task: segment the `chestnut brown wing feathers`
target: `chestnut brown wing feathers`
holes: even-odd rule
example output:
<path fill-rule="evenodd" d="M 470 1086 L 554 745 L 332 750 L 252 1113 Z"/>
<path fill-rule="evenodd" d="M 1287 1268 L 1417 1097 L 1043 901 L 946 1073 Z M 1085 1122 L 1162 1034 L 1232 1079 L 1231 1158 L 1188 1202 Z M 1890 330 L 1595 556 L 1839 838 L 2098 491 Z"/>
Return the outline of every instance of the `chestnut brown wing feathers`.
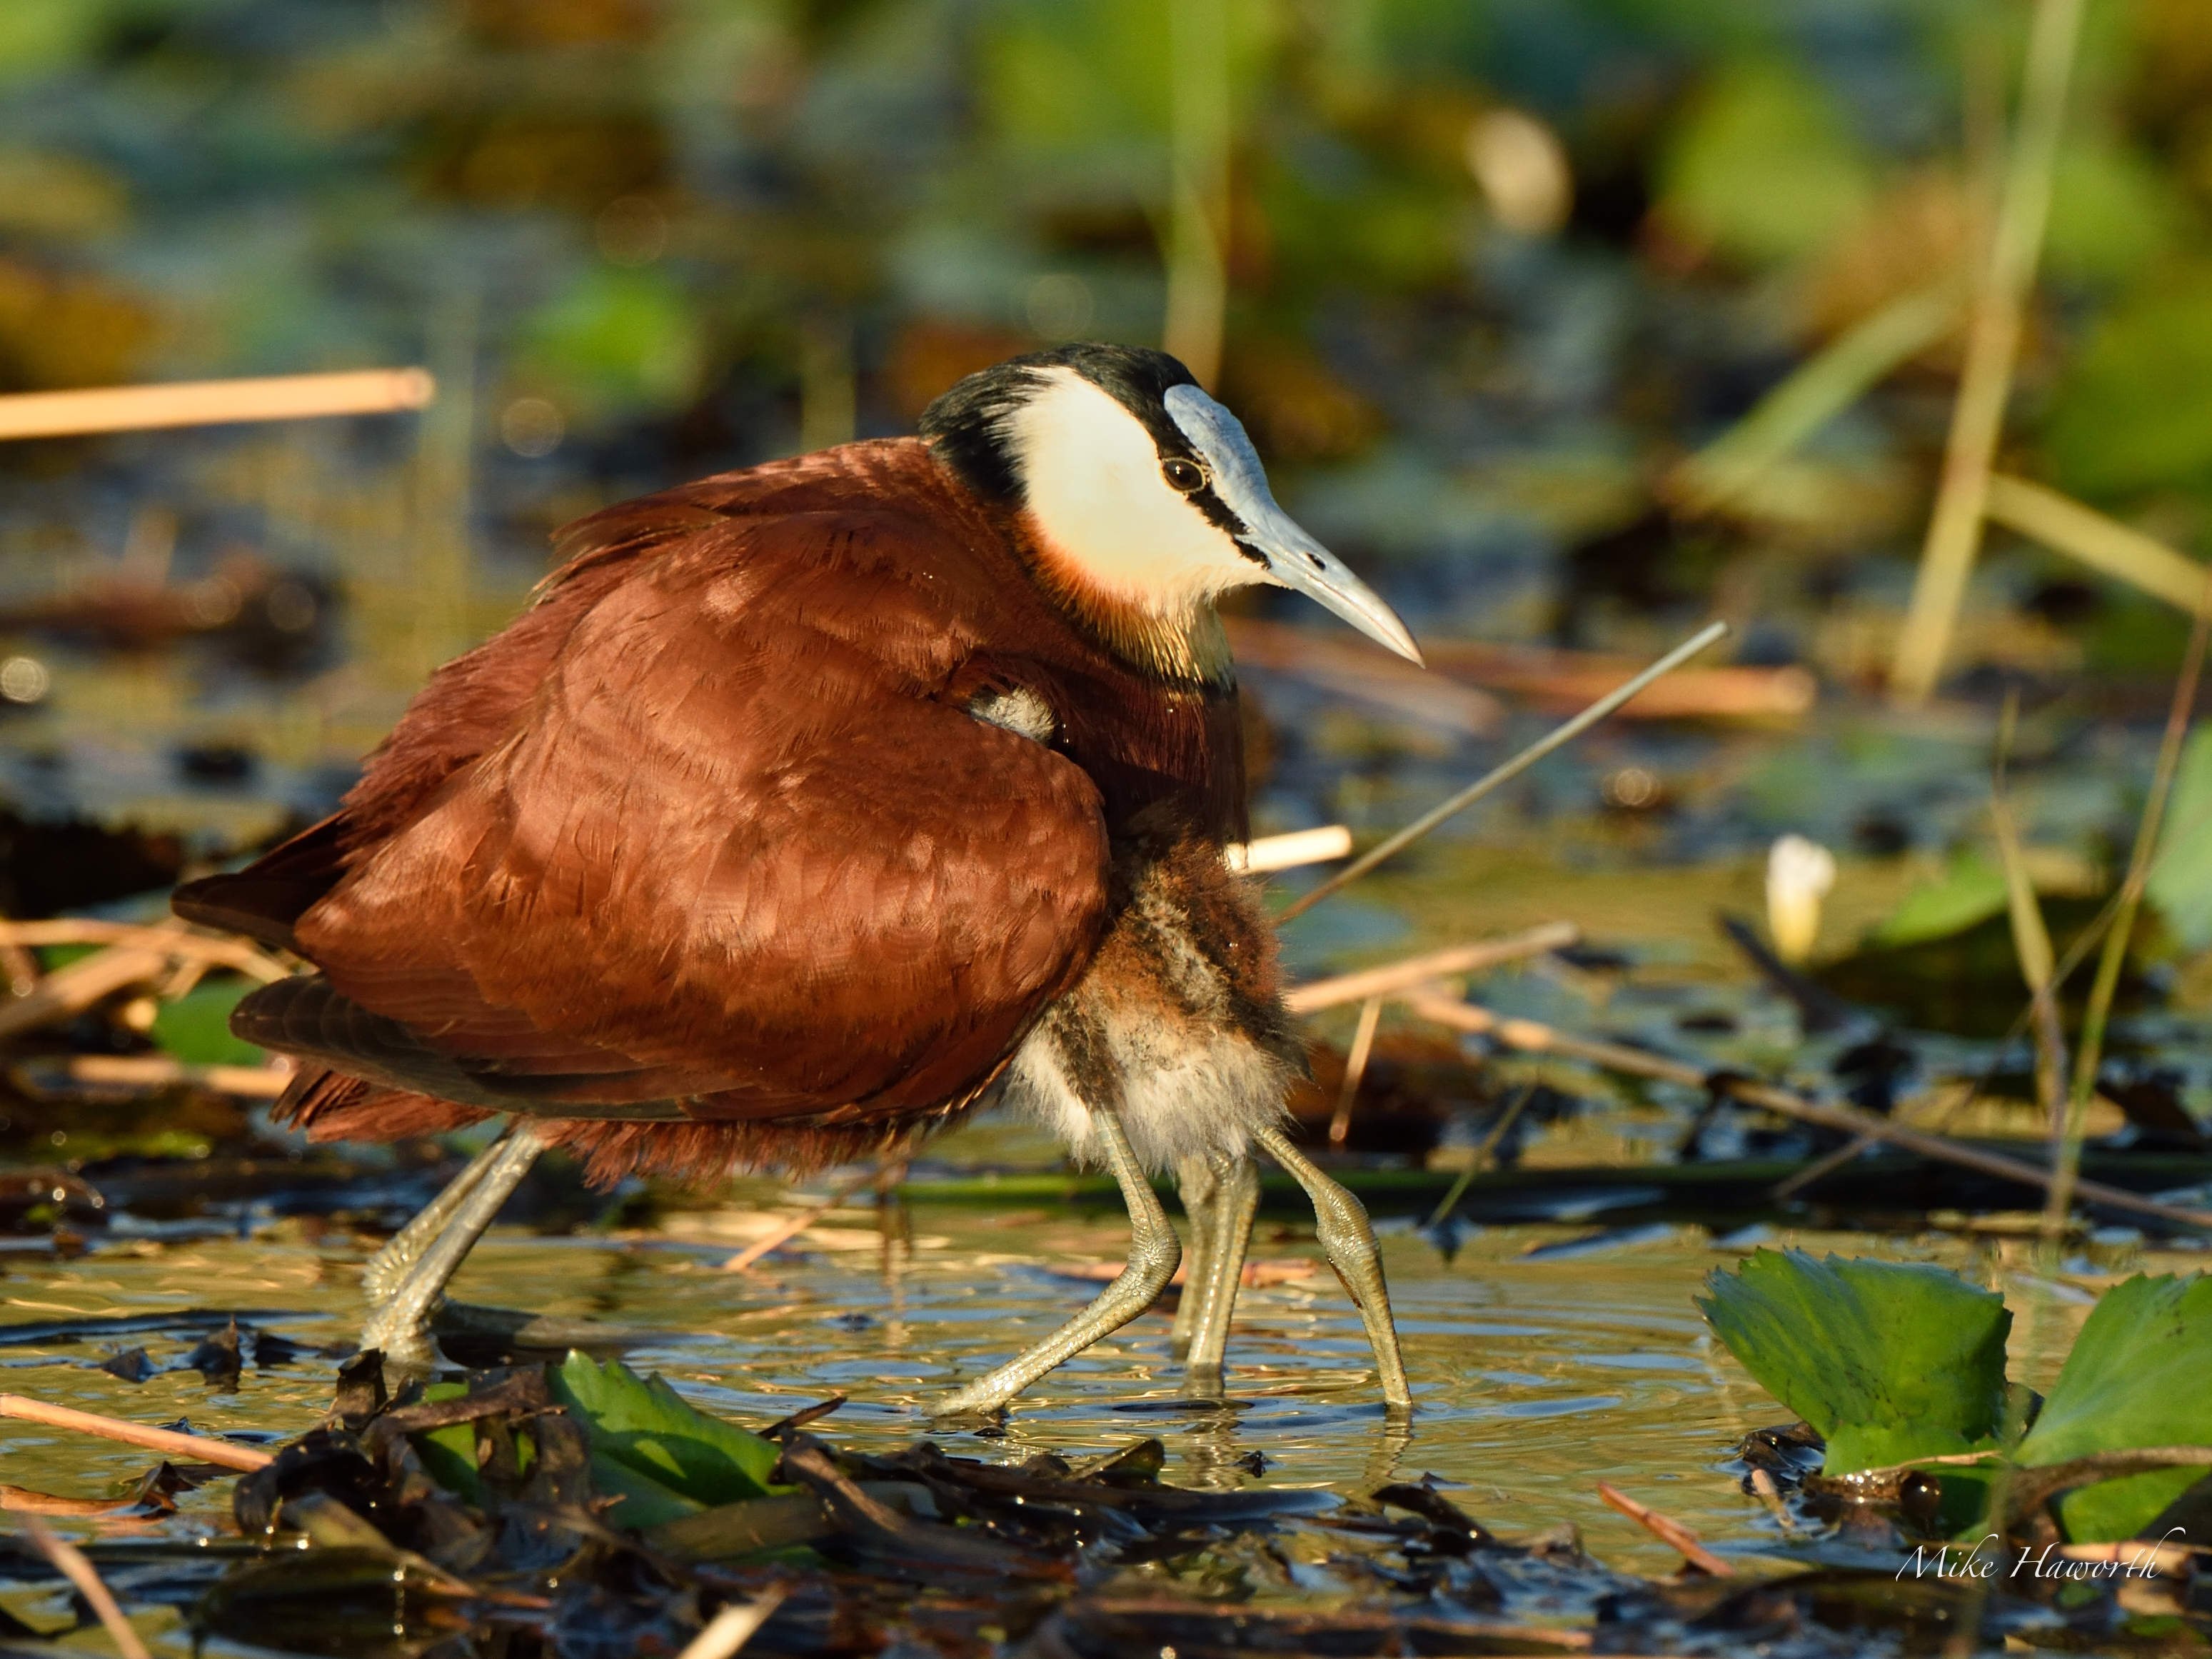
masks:
<path fill-rule="evenodd" d="M 942 588 L 962 559 L 907 515 L 849 510 L 719 521 L 577 587 L 593 589 L 501 740 L 434 781 L 380 838 L 349 851 L 344 872 L 292 925 L 293 937 L 328 979 L 308 1042 L 296 991 L 257 994 L 240 1012 L 342 1070 L 474 1104 L 574 1115 L 684 1096 L 693 1115 L 742 1119 L 854 1108 L 871 1114 L 925 1110 L 971 1090 L 1089 960 L 1104 920 L 1107 838 L 1096 785 L 1069 760 L 935 697 L 975 643 Z M 349 1030 L 375 1049 L 349 1062 Z"/>

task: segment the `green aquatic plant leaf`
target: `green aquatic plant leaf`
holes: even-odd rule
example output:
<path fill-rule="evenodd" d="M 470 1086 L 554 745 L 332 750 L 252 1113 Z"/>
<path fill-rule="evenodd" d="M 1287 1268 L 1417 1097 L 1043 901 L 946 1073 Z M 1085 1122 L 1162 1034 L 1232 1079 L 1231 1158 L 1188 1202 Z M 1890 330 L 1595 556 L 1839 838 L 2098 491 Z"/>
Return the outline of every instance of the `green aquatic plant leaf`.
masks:
<path fill-rule="evenodd" d="M 1872 948 L 1895 948 L 1952 937 L 2006 909 L 2008 890 L 2002 869 L 1977 850 L 1956 858 L 1940 878 L 1912 888 L 1893 911 L 1869 933 L 1864 943 Z"/>
<path fill-rule="evenodd" d="M 1836 1475 L 1995 1446 L 2004 1409 L 2004 1350 L 2011 1321 L 2001 1298 L 1934 1266 L 1812 1257 L 1802 1252 L 1759 1250 L 1734 1272 L 1712 1273 L 1699 1304 L 1716 1334 L 1758 1382 L 1822 1435 L 1827 1443 L 1825 1473 Z"/>
<path fill-rule="evenodd" d="M 410 1437 L 425 1472 L 439 1485 L 472 1504 L 482 1499 L 482 1485 L 476 1460 L 477 1431 L 473 1422 L 464 1422 L 422 1431 Z M 469 1390 L 465 1382 L 448 1382 L 430 1384 L 422 1394 L 425 1403 L 435 1403 L 465 1396 Z"/>
<path fill-rule="evenodd" d="M 2212 1445 L 2212 1277 L 2136 1276 L 2108 1291 L 2088 1317 L 2034 1425 L 2018 1447 L 2018 1461 L 2026 1467 L 2050 1467 L 2097 1454 L 2167 1445 Z M 2202 1467 L 2139 1474 L 2066 1492 L 2054 1504 L 2071 1542 L 2106 1541 L 2132 1537 L 2185 1491 L 2206 1475 Z"/>
<path fill-rule="evenodd" d="M 260 1065 L 265 1057 L 263 1050 L 233 1036 L 228 1023 L 236 1003 L 254 986 L 244 978 L 228 977 L 202 983 L 189 993 L 161 1006 L 149 1033 L 161 1049 L 183 1063 L 204 1065 Z"/>
<path fill-rule="evenodd" d="M 641 1378 L 617 1360 L 599 1364 L 583 1353 L 571 1352 L 562 1365 L 547 1370 L 552 1392 L 584 1428 L 592 1450 L 594 1480 L 603 1492 L 624 1498 L 621 1517 L 626 1526 L 649 1526 L 703 1506 L 729 1504 L 787 1490 L 769 1481 L 781 1450 L 774 1443 L 690 1406 L 659 1375 Z"/>

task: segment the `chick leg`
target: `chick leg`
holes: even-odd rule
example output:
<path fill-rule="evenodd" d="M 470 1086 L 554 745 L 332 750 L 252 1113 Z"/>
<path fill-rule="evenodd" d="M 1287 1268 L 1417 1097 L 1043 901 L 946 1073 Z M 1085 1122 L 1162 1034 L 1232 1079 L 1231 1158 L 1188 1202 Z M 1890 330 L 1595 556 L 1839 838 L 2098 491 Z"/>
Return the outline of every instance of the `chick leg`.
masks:
<path fill-rule="evenodd" d="M 453 1208 L 441 1230 L 381 1302 L 373 1308 L 361 1338 L 362 1349 L 381 1349 L 388 1365 L 404 1370 L 429 1370 L 440 1361 L 429 1321 L 459 1267 L 546 1147 L 534 1127 L 520 1123 L 493 1151 L 483 1169 Z"/>
<path fill-rule="evenodd" d="M 1295 1147 L 1280 1128 L 1271 1126 L 1257 1132 L 1254 1139 L 1306 1192 L 1316 1209 L 1317 1237 L 1329 1261 L 1361 1314 L 1376 1361 L 1385 1404 L 1395 1409 L 1409 1408 L 1412 1403 L 1380 1261 L 1380 1249 L 1364 1207 L 1354 1195 L 1331 1179 Z"/>
<path fill-rule="evenodd" d="M 1217 1389 L 1220 1383 L 1229 1326 L 1241 1284 L 1260 1195 L 1258 1170 L 1249 1155 L 1221 1156 L 1214 1161 L 1214 1187 L 1209 1257 L 1202 1271 L 1195 1267 L 1187 1279 L 1185 1303 L 1198 1301 L 1186 1367 L 1194 1381 Z"/>
<path fill-rule="evenodd" d="M 1201 1289 L 1213 1251 L 1217 1212 L 1217 1182 L 1215 1165 L 1208 1157 L 1195 1155 L 1181 1159 L 1176 1169 L 1178 1195 L 1190 1225 L 1184 1258 L 1184 1291 L 1178 1303 L 1170 1342 L 1170 1353 L 1180 1359 L 1188 1353 L 1203 1298 Z"/>
<path fill-rule="evenodd" d="M 1091 1118 L 1130 1214 L 1132 1225 L 1127 1263 L 1121 1273 L 1081 1313 L 1042 1342 L 947 1397 L 933 1409 L 937 1416 L 995 1411 L 1054 1367 L 1128 1322 L 1149 1307 L 1167 1285 L 1181 1260 L 1181 1243 L 1115 1115 L 1095 1108 Z"/>
<path fill-rule="evenodd" d="M 364 1264 L 362 1284 L 364 1297 L 373 1306 L 388 1298 L 452 1219 L 454 1213 L 500 1156 L 504 1137 L 479 1152 L 445 1188 Z"/>

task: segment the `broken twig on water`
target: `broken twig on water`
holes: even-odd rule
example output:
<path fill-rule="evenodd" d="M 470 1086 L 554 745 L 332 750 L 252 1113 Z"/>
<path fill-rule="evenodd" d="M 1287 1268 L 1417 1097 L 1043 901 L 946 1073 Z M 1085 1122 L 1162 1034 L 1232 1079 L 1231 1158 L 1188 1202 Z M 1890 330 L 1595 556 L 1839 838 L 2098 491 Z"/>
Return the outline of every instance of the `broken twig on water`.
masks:
<path fill-rule="evenodd" d="M 270 1453 L 222 1439 L 149 1427 L 123 1419 L 56 1405 L 19 1395 L 0 1393 L 0 1416 L 90 1435 L 134 1445 L 184 1462 L 205 1463 L 249 1473 L 265 1467 L 275 1460 Z"/>
<path fill-rule="evenodd" d="M 1431 981 L 1449 978 L 1571 946 L 1580 939 L 1579 927 L 1571 922 L 1553 922 L 1497 939 L 1447 947 L 1346 975 L 1291 988 L 1285 995 L 1285 1006 L 1293 1013 L 1305 1014 L 1397 993 Z"/>
<path fill-rule="evenodd" d="M 1364 854 L 1288 906 L 1277 916 L 1284 923 L 1308 910 L 1418 840 L 1613 713 L 1650 684 L 1728 635 L 1729 624 L 1717 621 L 1540 739 Z"/>
<path fill-rule="evenodd" d="M 1704 1547 L 1696 1534 L 1680 1522 L 1633 1499 L 1607 1483 L 1599 1482 L 1596 1490 L 1602 1501 L 1680 1553 L 1692 1565 L 1712 1577 L 1734 1577 L 1734 1567 Z"/>

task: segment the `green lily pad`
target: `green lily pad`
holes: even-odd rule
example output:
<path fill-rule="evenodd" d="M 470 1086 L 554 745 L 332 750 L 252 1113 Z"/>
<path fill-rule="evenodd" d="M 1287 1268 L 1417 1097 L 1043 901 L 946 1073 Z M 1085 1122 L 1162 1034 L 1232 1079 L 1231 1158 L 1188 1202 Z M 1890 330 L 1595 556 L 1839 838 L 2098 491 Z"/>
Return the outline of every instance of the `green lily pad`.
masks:
<path fill-rule="evenodd" d="M 2004 1411 L 2004 1347 L 2011 1321 L 2001 1298 L 1933 1266 L 1814 1258 L 1801 1252 L 1759 1250 L 1734 1273 L 1715 1271 L 1699 1304 L 1717 1336 L 1758 1382 L 1821 1434 L 1826 1441 L 1826 1474 L 1838 1475 L 1995 1446 Z"/>
<path fill-rule="evenodd" d="M 708 1506 L 729 1504 L 790 1490 L 769 1482 L 781 1450 L 774 1443 L 693 1407 L 658 1375 L 642 1378 L 617 1360 L 601 1364 L 581 1352 L 571 1352 L 561 1366 L 547 1371 L 552 1391 L 584 1428 L 592 1449 L 594 1481 L 603 1492 L 623 1498 L 618 1517 L 625 1526 L 652 1526 Z"/>
<path fill-rule="evenodd" d="M 2022 1439 L 2016 1457 L 2024 1467 L 2048 1467 L 2100 1453 L 2166 1445 L 2212 1445 L 2212 1276 L 2135 1276 L 2106 1293 L 2088 1318 L 2031 1431 Z M 2206 1472 L 2199 1467 L 2126 1476 L 2063 1494 L 2055 1504 L 2062 1526 L 2071 1542 L 2106 1541 L 2132 1537 Z"/>

